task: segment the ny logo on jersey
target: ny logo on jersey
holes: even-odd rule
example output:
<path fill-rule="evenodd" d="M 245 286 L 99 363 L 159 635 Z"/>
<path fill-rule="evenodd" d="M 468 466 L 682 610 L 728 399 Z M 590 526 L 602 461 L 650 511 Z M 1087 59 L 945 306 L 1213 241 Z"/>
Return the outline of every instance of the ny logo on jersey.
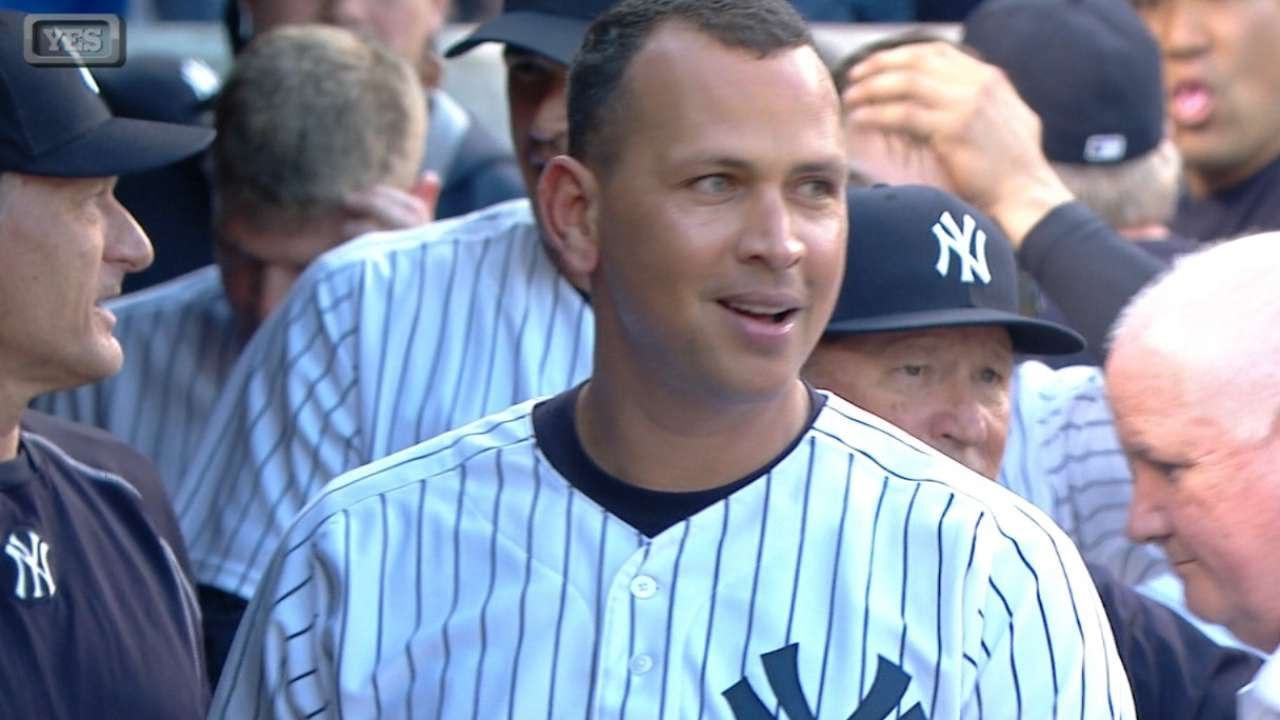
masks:
<path fill-rule="evenodd" d="M 816 720 L 802 689 L 798 669 L 798 644 L 792 644 L 761 656 L 767 679 L 780 707 L 790 720 Z M 848 716 L 848 720 L 885 720 L 899 705 L 911 680 L 910 676 L 897 665 L 880 655 L 875 677 L 868 693 L 855 710 Z M 730 705 L 736 720 L 766 720 L 774 717 L 744 677 L 722 693 Z M 928 720 L 920 704 L 917 703 L 899 717 L 903 720 Z"/>
<path fill-rule="evenodd" d="M 34 531 L 26 530 L 27 541 L 25 545 L 16 530 L 10 534 L 5 549 L 6 554 L 14 560 L 17 576 L 15 590 L 16 597 L 23 600 L 37 600 L 51 597 L 57 592 L 49 562 L 49 545 Z"/>
<path fill-rule="evenodd" d="M 985 232 L 977 229 L 975 219 L 967 213 L 963 216 L 963 225 L 958 224 L 948 210 L 944 211 L 937 222 L 932 227 L 932 231 L 939 244 L 939 255 L 934 269 L 943 277 L 947 277 L 950 269 L 950 261 L 952 251 L 958 258 L 961 266 L 960 278 L 963 283 L 974 283 L 975 274 L 984 284 L 990 283 L 991 277 L 986 258 L 985 248 L 987 237 Z"/>

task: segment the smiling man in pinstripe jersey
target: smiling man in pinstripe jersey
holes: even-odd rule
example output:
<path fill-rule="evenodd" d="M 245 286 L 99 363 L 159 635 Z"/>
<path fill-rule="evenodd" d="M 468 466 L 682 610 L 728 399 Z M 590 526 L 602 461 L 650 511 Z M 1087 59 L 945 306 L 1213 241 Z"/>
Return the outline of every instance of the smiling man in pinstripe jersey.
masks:
<path fill-rule="evenodd" d="M 539 185 L 539 205 L 552 243 L 568 269 L 590 281 L 596 333 L 593 371 L 587 382 L 552 398 L 527 401 L 339 477 L 304 510 L 273 557 L 241 630 L 215 701 L 212 717 L 544 717 L 789 718 L 1134 717 L 1131 695 L 1096 595 L 1068 540 L 1033 508 L 865 412 L 803 384 L 797 374 L 830 315 L 844 261 L 846 169 L 837 97 L 802 20 L 783 0 L 624 0 L 593 25 L 570 75 L 569 155 L 552 159 Z"/>

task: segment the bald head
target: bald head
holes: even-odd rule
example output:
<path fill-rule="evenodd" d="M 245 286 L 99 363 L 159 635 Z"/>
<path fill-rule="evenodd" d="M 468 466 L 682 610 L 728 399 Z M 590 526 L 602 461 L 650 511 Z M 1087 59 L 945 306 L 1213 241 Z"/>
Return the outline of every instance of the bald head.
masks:
<path fill-rule="evenodd" d="M 1280 293 L 1275 290 L 1280 271 L 1280 232 L 1269 232 L 1237 239 L 1180 259 L 1167 274 L 1137 295 L 1121 315 L 1113 331 L 1113 346 L 1108 364 L 1108 376 L 1118 375 L 1118 381 L 1159 383 L 1204 417 L 1218 421 L 1242 442 L 1263 437 L 1272 430 L 1280 406 L 1280 320 Z"/>

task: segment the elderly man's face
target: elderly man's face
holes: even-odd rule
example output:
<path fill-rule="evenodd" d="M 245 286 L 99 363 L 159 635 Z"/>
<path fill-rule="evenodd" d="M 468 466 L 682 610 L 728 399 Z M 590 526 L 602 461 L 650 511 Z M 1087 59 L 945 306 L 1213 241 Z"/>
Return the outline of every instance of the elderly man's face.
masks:
<path fill-rule="evenodd" d="M 1184 582 L 1188 607 L 1203 618 L 1225 625 L 1247 642 L 1268 652 L 1280 644 L 1280 565 L 1276 557 L 1276 534 L 1280 524 L 1280 434 L 1273 429 L 1267 437 L 1248 442 L 1239 441 L 1225 422 L 1196 411 L 1199 406 L 1185 396 L 1177 374 L 1152 368 L 1169 368 L 1163 357 L 1138 344 L 1118 342 L 1107 365 L 1107 380 L 1119 434 L 1129 456 L 1135 482 L 1128 531 L 1134 541 L 1160 543 L 1171 565 Z M 1232 392 L 1228 386 L 1213 392 Z"/>
<path fill-rule="evenodd" d="M 113 196 L 115 178 L 66 179 L 10 174 L 0 181 L 6 183 L 0 203 L 0 256 L 4 257 L 5 271 L 0 284 L 0 381 L 17 384 L 25 392 L 40 392 L 98 380 L 119 371 L 123 360 L 122 350 L 112 334 L 115 316 L 101 306 L 102 301 L 119 294 L 125 273 L 141 271 L 152 262 L 152 248 L 143 231 Z"/>
<path fill-rule="evenodd" d="M 1010 412 L 1009 391 L 1013 360 L 1010 337 L 1002 327 L 982 326 L 879 333 L 823 338 L 806 366 L 805 377 L 818 387 L 828 389 L 909 432 L 945 454 L 988 478 L 996 478 L 1006 439 Z"/>

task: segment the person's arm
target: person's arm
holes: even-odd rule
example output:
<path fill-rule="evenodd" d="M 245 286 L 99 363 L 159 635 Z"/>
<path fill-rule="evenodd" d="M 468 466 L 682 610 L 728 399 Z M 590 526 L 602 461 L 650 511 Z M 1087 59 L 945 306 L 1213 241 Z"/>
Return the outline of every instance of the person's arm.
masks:
<path fill-rule="evenodd" d="M 1236 717 L 1236 693 L 1254 677 L 1262 663 L 1261 658 L 1242 650 L 1220 646 L 1170 609 L 1119 582 L 1103 568 L 1089 566 L 1112 625 L 1120 654 L 1132 683 L 1139 715 L 1145 718 L 1224 720 Z"/>
<path fill-rule="evenodd" d="M 1055 207 L 1027 233 L 1018 251 L 1019 263 L 1063 313 L 1071 326 L 1080 332 L 1098 355 L 1105 358 L 1111 326 L 1130 298 L 1165 268 L 1160 261 L 1122 237 L 1099 217 L 1078 202 L 1068 202 Z"/>
<path fill-rule="evenodd" d="M 865 130 L 891 133 L 914 141 L 914 152 L 929 154 L 954 191 L 998 222 L 1019 253 L 1020 261 L 1095 350 L 1103 351 L 1109 326 L 1130 296 L 1161 269 L 1159 263 L 1125 240 L 1073 198 L 1041 151 L 1040 119 L 1028 108 L 1001 71 L 944 42 L 902 46 L 874 54 L 850 70 L 850 85 L 843 98 L 852 123 Z"/>

